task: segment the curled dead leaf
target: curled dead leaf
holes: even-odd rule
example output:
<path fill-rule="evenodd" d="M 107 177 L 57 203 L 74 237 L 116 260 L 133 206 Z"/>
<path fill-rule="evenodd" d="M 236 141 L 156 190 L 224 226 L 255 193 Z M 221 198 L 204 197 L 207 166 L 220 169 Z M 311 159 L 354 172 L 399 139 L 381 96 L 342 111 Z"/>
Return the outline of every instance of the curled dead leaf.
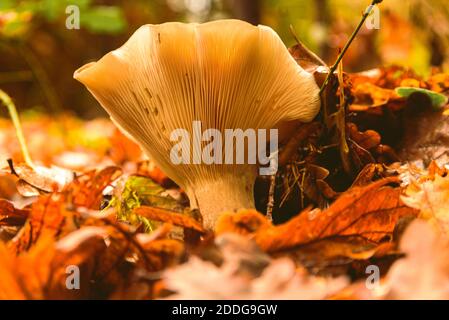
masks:
<path fill-rule="evenodd" d="M 151 220 L 159 221 L 172 224 L 181 227 L 185 229 L 189 229 L 201 233 L 205 233 L 205 230 L 200 223 L 195 220 L 187 215 L 172 211 L 171 210 L 152 207 L 142 206 L 134 209 L 134 213 L 143 217 L 147 218 Z"/>

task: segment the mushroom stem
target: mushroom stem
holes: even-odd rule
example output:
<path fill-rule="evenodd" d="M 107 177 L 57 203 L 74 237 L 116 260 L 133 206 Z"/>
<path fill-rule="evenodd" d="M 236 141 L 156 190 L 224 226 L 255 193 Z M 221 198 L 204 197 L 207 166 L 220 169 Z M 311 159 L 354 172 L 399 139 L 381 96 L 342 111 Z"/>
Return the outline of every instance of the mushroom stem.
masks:
<path fill-rule="evenodd" d="M 246 209 L 254 208 L 254 195 L 253 190 L 256 173 L 250 172 L 247 174 L 239 176 L 227 175 L 219 178 L 201 182 L 186 191 L 191 202 L 191 207 L 199 209 L 203 219 L 203 224 L 206 229 L 213 230 L 216 223 L 220 215 L 224 212 L 233 212 L 243 208 Z"/>

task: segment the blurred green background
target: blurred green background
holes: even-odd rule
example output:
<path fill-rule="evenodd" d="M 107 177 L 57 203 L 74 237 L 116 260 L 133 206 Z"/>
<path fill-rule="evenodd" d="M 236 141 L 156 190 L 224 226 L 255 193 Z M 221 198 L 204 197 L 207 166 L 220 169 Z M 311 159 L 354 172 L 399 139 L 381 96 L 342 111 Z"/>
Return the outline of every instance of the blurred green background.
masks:
<path fill-rule="evenodd" d="M 142 24 L 172 21 L 199 22 L 225 18 L 238 18 L 256 24 L 265 24 L 277 31 L 288 47 L 295 43 L 290 30 L 291 24 L 298 38 L 330 64 L 334 60 L 338 51 L 345 43 L 370 1 L 356 0 L 126 0 L 0 0 L 0 88 L 11 94 L 20 110 L 38 110 L 50 113 L 72 111 L 86 119 L 105 114 L 84 88 L 71 78 L 75 69 L 87 62 L 98 59 L 106 53 L 120 46 Z M 380 7 L 380 29 L 370 29 L 363 27 L 358 37 L 345 57 L 344 63 L 346 71 L 354 72 L 394 64 L 406 65 L 424 75 L 434 68 L 449 69 L 449 7 L 446 0 L 384 0 Z M 80 30 L 70 30 L 66 28 L 66 7 L 74 4 L 80 8 Z M 4 109 L 1 114 L 6 115 Z"/>

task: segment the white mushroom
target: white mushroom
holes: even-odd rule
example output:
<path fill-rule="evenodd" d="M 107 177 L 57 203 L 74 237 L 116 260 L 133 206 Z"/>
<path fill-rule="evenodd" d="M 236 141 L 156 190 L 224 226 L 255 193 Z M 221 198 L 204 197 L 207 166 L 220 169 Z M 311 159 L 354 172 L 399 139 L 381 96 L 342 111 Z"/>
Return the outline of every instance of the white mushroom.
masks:
<path fill-rule="evenodd" d="M 174 164 L 170 155 L 176 143 L 170 138 L 174 130 L 184 129 L 192 137 L 195 133 L 195 124 L 201 123 L 201 130 L 216 129 L 225 137 L 225 129 L 265 129 L 276 128 L 281 122 L 293 120 L 309 123 L 319 111 L 319 90 L 312 76 L 301 68 L 290 55 L 280 38 L 271 28 L 264 26 L 254 26 L 240 20 L 221 20 L 202 24 L 167 23 L 159 25 L 146 25 L 137 30 L 122 47 L 107 54 L 97 62 L 87 64 L 75 72 L 74 77 L 84 84 L 106 110 L 117 125 L 136 140 L 152 160 L 187 193 L 192 207 L 200 210 L 206 228 L 212 229 L 221 212 L 254 207 L 253 186 L 257 172 L 257 164 L 230 164 L 218 163 L 208 164 L 201 161 L 201 152 L 183 140 L 179 145 L 191 153 L 190 164 Z M 225 144 L 223 143 L 221 152 L 215 153 L 216 159 L 225 158 Z"/>

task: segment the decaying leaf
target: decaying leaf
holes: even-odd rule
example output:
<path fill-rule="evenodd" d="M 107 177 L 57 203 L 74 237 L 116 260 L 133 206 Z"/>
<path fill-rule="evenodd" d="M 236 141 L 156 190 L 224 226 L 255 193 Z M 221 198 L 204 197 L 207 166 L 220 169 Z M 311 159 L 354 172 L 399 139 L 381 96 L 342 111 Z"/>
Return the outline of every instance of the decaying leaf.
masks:
<path fill-rule="evenodd" d="M 92 267 L 90 263 L 97 253 L 105 248 L 101 230 L 86 229 L 74 232 L 67 238 L 55 243 L 53 237 L 48 235 L 42 236 L 32 249 L 17 256 L 8 250 L 4 244 L 0 243 L 0 269 L 2 273 L 2 280 L 0 284 L 0 299 L 64 299 L 85 298 L 89 297 L 90 282 Z M 80 290 L 67 290 L 67 271 L 70 266 L 80 269 Z"/>
<path fill-rule="evenodd" d="M 0 226 L 20 226 L 24 224 L 29 214 L 29 210 L 25 209 L 16 209 L 12 203 L 4 199 L 0 199 Z"/>
<path fill-rule="evenodd" d="M 215 234 L 218 235 L 230 232 L 242 235 L 249 235 L 266 228 L 271 227 L 271 223 L 261 214 L 255 210 L 247 210 L 243 209 L 235 213 L 223 213 L 217 222 Z"/>
<path fill-rule="evenodd" d="M 133 211 L 138 215 L 147 218 L 151 220 L 159 221 L 172 224 L 186 229 L 190 229 L 200 233 L 204 233 L 205 231 L 201 224 L 192 218 L 187 215 L 165 209 L 158 208 L 145 206 L 137 208 Z"/>
<path fill-rule="evenodd" d="M 74 205 L 91 209 L 99 209 L 103 198 L 103 190 L 121 175 L 121 169 L 117 167 L 107 167 L 97 172 L 96 170 L 92 170 L 75 179 L 72 183 L 67 186 L 65 190 L 70 196 Z"/>
<path fill-rule="evenodd" d="M 440 237 L 426 222 L 418 220 L 412 223 L 406 231 L 402 239 L 400 249 L 405 252 L 406 257 L 398 261 L 394 264 L 386 277 L 386 284 L 387 298 L 392 299 L 449 299 L 449 249 L 447 238 Z"/>
<path fill-rule="evenodd" d="M 65 198 L 63 194 L 54 193 L 49 195 L 43 196 L 36 201 L 32 206 L 25 225 L 10 243 L 11 248 L 12 248 L 17 252 L 27 251 L 40 237 L 59 237 L 77 229 L 75 220 L 77 215 L 76 213 L 68 210 L 66 208 Z"/>
<path fill-rule="evenodd" d="M 432 224 L 444 234 L 449 236 L 449 176 L 442 177 L 436 174 L 433 180 L 424 181 L 423 183 L 413 183 L 408 186 L 406 190 L 406 195 L 402 197 L 403 202 L 409 206 L 419 210 L 422 218 L 430 220 Z"/>
<path fill-rule="evenodd" d="M 270 252 L 288 249 L 315 241 L 337 236 L 356 236 L 375 243 L 380 243 L 390 239 L 395 226 L 400 217 L 411 215 L 416 215 L 416 210 L 406 206 L 400 201 L 401 189 L 387 186 L 387 184 L 397 182 L 397 178 L 387 178 L 362 187 L 355 187 L 343 194 L 325 211 L 314 210 L 314 211 L 307 210 L 285 224 L 275 227 L 265 229 L 256 235 L 256 240 L 261 247 Z"/>
<path fill-rule="evenodd" d="M 347 283 L 346 279 L 340 278 L 335 279 L 314 277 L 307 274 L 305 270 L 298 270 L 292 261 L 286 258 L 272 261 L 263 270 L 261 274 L 248 272 L 252 269 L 241 269 L 242 259 L 247 256 L 248 252 L 242 255 L 237 253 L 241 247 L 252 247 L 239 245 L 235 250 L 229 250 L 224 257 L 224 261 L 221 266 L 217 266 L 210 262 L 192 256 L 187 263 L 166 271 L 164 275 L 164 285 L 171 291 L 176 292 L 169 299 L 287 299 L 322 299 L 342 289 Z M 249 240 L 242 238 L 243 243 Z"/>
<path fill-rule="evenodd" d="M 32 168 L 25 164 L 13 164 L 11 159 L 9 162 L 11 173 L 19 177 L 18 186 L 19 191 L 22 191 L 24 196 L 31 196 L 53 192 L 60 191 L 73 180 L 74 175 L 71 171 L 54 166 L 50 168 L 39 166 Z"/>

